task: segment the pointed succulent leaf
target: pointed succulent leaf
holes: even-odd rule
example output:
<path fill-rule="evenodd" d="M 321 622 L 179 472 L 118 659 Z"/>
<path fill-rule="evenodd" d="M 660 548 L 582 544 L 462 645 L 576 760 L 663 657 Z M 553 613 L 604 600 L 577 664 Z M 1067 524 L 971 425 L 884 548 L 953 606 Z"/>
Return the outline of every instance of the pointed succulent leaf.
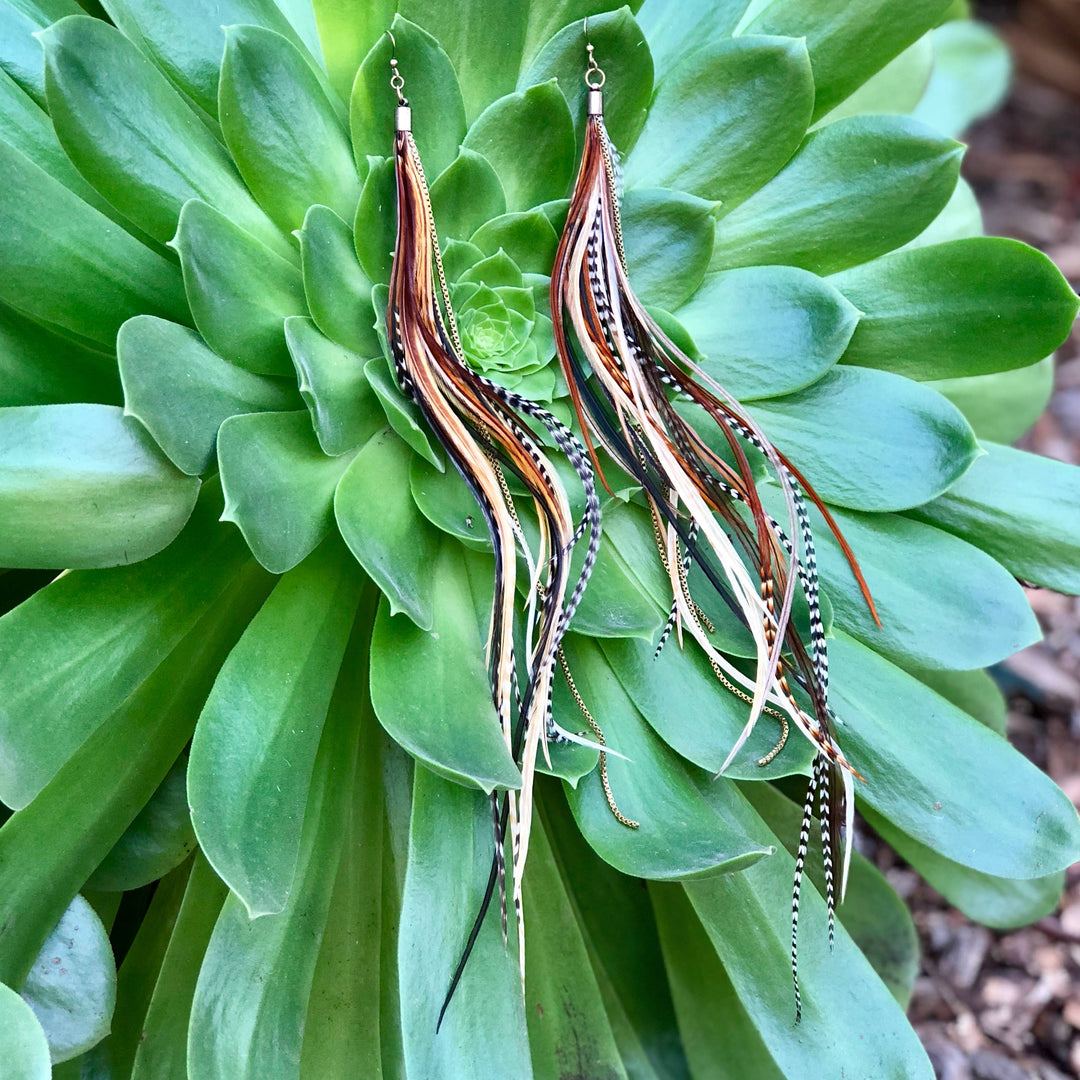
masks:
<path fill-rule="evenodd" d="M 0 262 L 6 269 L 0 280 L 0 300 L 43 322 L 50 323 L 112 349 L 119 326 L 128 318 L 144 312 L 183 322 L 190 318 L 178 269 L 123 230 L 13 148 L 0 141 L 0 173 L 5 179 L 5 196 L 0 205 Z M 55 221 L 64 221 L 63 230 L 51 226 Z"/>
<path fill-rule="evenodd" d="M 270 249 L 203 201 L 193 200 L 183 205 L 173 246 L 180 256 L 185 288 L 196 326 L 211 348 L 228 361 L 257 374 L 289 376 L 294 371 L 284 338 L 283 321 L 287 316 L 307 313 L 301 274 L 297 266 Z"/>
<path fill-rule="evenodd" d="M 182 205 L 191 198 L 201 199 L 278 251 L 288 245 L 247 192 L 225 150 L 159 70 L 116 28 L 99 19 L 79 15 L 56 23 L 41 35 L 46 57 L 46 82 L 50 112 L 65 150 L 85 177 L 124 214 L 160 242 L 172 239 Z"/>
<path fill-rule="evenodd" d="M 973 190 L 964 178 L 960 177 L 947 203 L 934 220 L 917 236 L 899 250 L 911 249 L 984 235 L 982 214 Z"/>
<path fill-rule="evenodd" d="M 1069 335 L 1080 301 L 1048 257 L 1022 243 L 1008 239 L 980 237 L 894 253 L 836 275 L 830 282 L 864 312 L 844 359 L 846 363 L 891 370 L 911 378 L 945 378 L 976 375 L 1030 365 L 1052 352 Z"/>
<path fill-rule="evenodd" d="M 253 413 L 233 416 L 222 424 L 218 437 L 218 458 L 226 504 L 223 520 L 235 521 L 257 560 L 272 573 L 283 573 L 297 565 L 317 547 L 333 527 L 333 493 L 352 456 L 348 454 L 328 458 L 319 446 L 307 411 Z"/>
<path fill-rule="evenodd" d="M 432 629 L 432 588 L 440 537 L 421 515 L 409 490 L 410 451 L 391 429 L 385 427 L 360 450 L 338 484 L 334 502 L 337 525 L 350 550 L 387 597 L 392 615 L 404 612 L 421 630 Z"/>
<path fill-rule="evenodd" d="M 371 282 L 384 285 L 389 282 L 395 239 L 395 220 L 392 211 L 396 204 L 395 168 L 393 158 L 369 159 L 369 166 L 361 192 L 353 227 L 355 251 L 362 271 Z"/>
<path fill-rule="evenodd" d="M 503 97 L 492 103 L 470 126 L 463 145 L 487 158 L 501 181 L 509 212 L 524 211 L 550 200 L 563 197 L 572 178 L 575 160 L 575 140 L 572 119 L 566 102 L 554 79 Z"/>
<path fill-rule="evenodd" d="M 914 0 L 899 11 L 886 0 L 829 0 L 809 7 L 798 0 L 773 0 L 742 29 L 749 34 L 788 34 L 805 36 L 813 67 L 816 92 L 814 119 L 822 117 L 888 62 L 937 24 L 950 0 Z"/>
<path fill-rule="evenodd" d="M 297 567 L 282 577 L 222 667 L 199 719 L 188 772 L 188 793 L 195 831 L 204 854 L 253 918 L 282 912 L 291 894 L 301 846 L 301 833 L 321 735 L 359 601 L 362 577 L 339 540 L 327 542 Z"/>
<path fill-rule="evenodd" d="M 431 186 L 431 196 L 434 219 L 440 236 L 445 239 L 465 240 L 489 220 L 506 213 L 506 199 L 500 179 L 494 168 L 485 156 L 467 147 L 462 147 L 457 157 L 435 180 Z"/>
<path fill-rule="evenodd" d="M 814 84 L 804 42 L 795 38 L 744 38 L 724 40 L 693 50 L 683 57 L 659 86 L 642 133 L 626 163 L 627 186 L 672 187 L 721 203 L 721 214 L 734 209 L 775 175 L 800 145 L 810 120 L 814 97 Z"/>
<path fill-rule="evenodd" d="M 11 1080 L 49 1080 L 52 1076 L 49 1049 L 45 1034 L 31 1008 L 16 992 L 5 985 L 0 984 L 0 1050 Z"/>
<path fill-rule="evenodd" d="M 357 262 L 351 227 L 328 207 L 313 204 L 308 210 L 299 234 L 304 286 L 308 309 L 318 327 L 328 338 L 368 359 L 380 352 L 371 297 L 372 284 Z"/>
<path fill-rule="evenodd" d="M 471 236 L 470 241 L 485 254 L 493 255 L 502 249 L 524 273 L 546 274 L 550 271 L 558 245 L 559 236 L 546 214 L 540 210 L 508 213 L 489 220 Z"/>
<path fill-rule="evenodd" d="M 732 35 L 749 5 L 749 0 L 689 0 L 673 6 L 668 0 L 645 0 L 637 12 L 637 19 L 646 35 L 655 64 L 657 83 L 665 78 L 685 55 L 697 49 L 709 46 Z"/>
<path fill-rule="evenodd" d="M 1007 703 L 1004 695 L 992 676 L 985 670 L 979 669 L 970 671 L 951 671 L 911 670 L 919 679 L 949 701 L 1003 737 L 1007 734 Z"/>
<path fill-rule="evenodd" d="M 909 119 L 898 117 L 855 116 L 811 133 L 785 168 L 718 223 L 713 268 L 784 263 L 827 275 L 880 256 L 917 236 L 946 204 L 956 183 L 962 146 Z"/>
<path fill-rule="evenodd" d="M 466 131 L 465 110 L 454 65 L 438 41 L 426 30 L 402 17 L 403 13 L 394 16 L 390 29 L 396 43 L 394 47 L 387 33 L 383 33 L 364 59 L 357 74 L 350 101 L 350 122 L 352 143 L 357 162 L 362 168 L 367 157 L 374 155 L 390 156 L 394 143 L 396 95 L 390 84 L 390 58 L 397 58 L 399 71 L 407 82 L 404 90 L 412 110 L 412 128 L 428 174 L 434 179 L 454 160 Z"/>
<path fill-rule="evenodd" d="M 366 364 L 364 370 L 366 378 L 378 397 L 389 424 L 407 445 L 439 470 L 445 468 L 440 455 L 433 449 L 417 406 L 402 393 L 384 358 L 376 358 Z"/>
<path fill-rule="evenodd" d="M 76 896 L 44 944 L 21 990 L 22 996 L 32 1008 L 47 1038 L 53 1064 L 69 1060 L 98 1043 L 109 1033 L 117 991 L 117 973 L 107 933 L 96 913 L 82 896 Z"/>
<path fill-rule="evenodd" d="M 138 424 L 113 405 L 59 404 L 0 409 L 0 514 L 5 522 L 0 542 L 0 562 L 9 567 L 104 567 L 139 561 L 157 553 L 175 538 L 191 515 L 200 482 L 177 471 Z"/>
<path fill-rule="evenodd" d="M 376 0 L 360 5 L 344 0 L 311 0 L 322 50 L 331 84 L 343 101 L 349 100 L 357 72 L 365 56 L 395 17 L 396 0 Z"/>
<path fill-rule="evenodd" d="M 810 385 L 827 372 L 846 350 L 859 319 L 859 311 L 830 283 L 795 267 L 774 266 L 741 268 L 707 275 L 700 288 L 674 314 L 704 358 L 699 362 L 708 375 L 742 401 L 788 393 Z"/>
<path fill-rule="evenodd" d="M 228 27 L 219 91 L 219 117 L 225 142 L 246 184 L 270 218 L 284 231 L 299 229 L 312 202 L 327 205 L 345 219 L 353 217 L 359 197 L 360 185 L 347 132 L 304 56 L 289 40 L 274 31 L 252 26 Z"/>
<path fill-rule="evenodd" d="M 823 499 L 838 506 L 882 512 L 916 507 L 946 490 L 978 456 L 978 447 L 969 425 L 957 409 L 937 393 L 890 373 L 838 365 L 813 385 L 787 396 L 755 402 L 751 410 L 779 449 L 795 462 Z"/>
<path fill-rule="evenodd" d="M 125 413 L 139 420 L 180 470 L 192 476 L 205 474 L 213 463 L 218 429 L 223 421 L 239 413 L 285 410 L 299 406 L 294 385 L 255 374 L 227 362 L 211 350 L 193 329 L 150 316 L 139 316 L 122 325 L 117 341 L 119 369 L 124 389 Z"/>

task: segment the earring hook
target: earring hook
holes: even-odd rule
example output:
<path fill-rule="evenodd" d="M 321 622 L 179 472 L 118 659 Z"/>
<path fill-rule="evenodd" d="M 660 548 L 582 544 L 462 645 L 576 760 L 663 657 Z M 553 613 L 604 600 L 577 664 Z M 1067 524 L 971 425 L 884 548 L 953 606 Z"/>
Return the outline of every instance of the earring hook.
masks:
<path fill-rule="evenodd" d="M 395 54 L 389 61 L 392 73 L 390 80 L 390 85 L 397 95 L 399 106 L 405 106 L 409 103 L 402 93 L 404 85 L 404 79 L 398 68 L 398 61 Z M 393 48 L 392 52 L 396 54 L 396 40 L 391 30 L 387 30 L 387 36 L 390 38 Z"/>
<path fill-rule="evenodd" d="M 602 88 L 606 80 L 605 74 L 595 60 L 593 44 L 588 40 L 588 17 L 586 16 L 583 22 L 583 35 L 585 39 L 588 58 L 586 71 L 584 77 L 585 82 L 589 89 L 595 91 Z"/>

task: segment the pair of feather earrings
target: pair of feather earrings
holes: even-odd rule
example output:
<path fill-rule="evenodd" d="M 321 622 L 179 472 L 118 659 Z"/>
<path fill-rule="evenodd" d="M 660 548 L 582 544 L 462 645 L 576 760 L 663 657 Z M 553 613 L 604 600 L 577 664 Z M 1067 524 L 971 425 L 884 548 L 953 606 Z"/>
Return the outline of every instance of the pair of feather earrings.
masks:
<path fill-rule="evenodd" d="M 551 279 L 551 308 L 558 353 L 586 446 L 546 410 L 473 372 L 466 362 L 452 312 L 429 197 L 395 60 L 391 82 L 398 96 L 395 144 L 398 222 L 387 324 L 398 380 L 417 405 L 480 505 L 495 549 L 495 589 L 488 652 L 493 701 L 510 751 L 523 770 L 521 791 L 491 796 L 495 849 L 487 891 L 438 1020 L 444 1015 L 497 885 L 505 940 L 507 929 L 504 847 L 507 826 L 511 840 L 513 895 L 524 987 L 524 924 L 520 891 L 532 814 L 532 785 L 539 751 L 556 728 L 551 717 L 551 693 L 562 642 L 592 569 L 602 532 L 594 471 L 607 488 L 596 444 L 641 487 L 654 521 L 660 556 L 671 578 L 673 604 L 661 641 L 685 627 L 707 654 L 720 681 L 750 704 L 749 719 L 724 768 L 746 741 L 763 711 L 791 719 L 817 750 L 805 800 L 793 891 L 792 964 L 797 1020 L 802 1010 L 796 956 L 800 885 L 815 804 L 820 815 L 831 942 L 837 890 L 833 862 L 842 851 L 838 892 L 843 896 L 850 863 L 855 771 L 839 748 L 828 693 L 828 659 L 821 614 L 807 497 L 815 504 L 838 539 L 873 611 L 871 598 L 852 554 L 827 510 L 804 479 L 731 396 L 675 346 L 637 299 L 628 280 L 619 212 L 617 155 L 603 124 L 603 76 L 587 42 L 587 121 L 582 158 Z M 710 644 L 708 622 L 690 595 L 686 573 L 692 561 L 750 632 L 758 652 L 755 674 L 746 675 Z M 584 518 L 574 525 L 565 491 L 522 416 L 546 429 L 577 472 L 587 497 Z M 514 640 L 517 552 L 520 547 L 530 572 L 524 686 L 518 687 Z M 532 499 L 540 526 L 539 551 L 530 553 L 502 474 L 509 467 Z M 787 527 L 768 515 L 758 493 L 748 450 L 763 458 L 784 495 Z M 729 454 L 721 457 L 672 404 L 676 397 L 691 402 L 720 429 Z M 809 649 L 791 620 L 796 589 L 801 588 L 810 611 Z M 588 532 L 588 549 L 579 580 L 570 584 L 570 550 Z"/>

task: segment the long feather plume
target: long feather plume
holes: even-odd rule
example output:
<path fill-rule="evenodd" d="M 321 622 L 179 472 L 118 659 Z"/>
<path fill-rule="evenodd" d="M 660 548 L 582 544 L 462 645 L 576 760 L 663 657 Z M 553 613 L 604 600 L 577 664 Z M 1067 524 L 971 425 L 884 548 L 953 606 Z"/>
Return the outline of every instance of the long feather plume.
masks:
<path fill-rule="evenodd" d="M 398 94 L 395 141 L 397 228 L 387 319 L 387 332 L 399 385 L 415 401 L 432 432 L 476 499 L 492 540 L 495 557 L 495 587 L 487 650 L 492 697 L 507 748 L 522 770 L 522 789 L 491 795 L 495 853 L 485 897 L 440 1013 L 439 1024 L 458 982 L 497 884 L 499 890 L 504 942 L 508 932 L 503 840 L 509 827 L 512 855 L 512 889 L 523 991 L 525 958 L 522 883 L 533 813 L 532 788 L 539 751 L 547 752 L 552 684 L 562 641 L 592 571 L 601 534 L 599 501 L 587 452 L 569 429 L 544 409 L 474 372 L 466 362 L 450 302 L 425 176 L 411 129 L 411 110 L 401 92 L 403 83 L 394 59 L 392 83 Z M 575 469 L 584 488 L 586 509 L 581 523 L 575 527 L 565 491 L 555 471 L 520 415 L 546 428 Z M 538 551 L 529 551 L 503 472 L 508 468 L 530 495 L 539 525 Z M 519 547 L 529 572 L 524 656 L 515 647 Z M 582 571 L 571 589 L 571 549 L 587 530 L 589 537 Z M 517 678 L 519 663 L 526 674 L 519 693 Z"/>
<path fill-rule="evenodd" d="M 842 844 L 841 821 L 847 828 L 840 878 L 841 899 L 846 886 L 852 833 L 855 770 L 840 749 L 828 696 L 828 656 L 820 611 L 816 561 L 806 498 L 815 504 L 838 539 L 875 618 L 872 598 L 852 553 L 817 494 L 733 397 L 673 343 L 636 298 L 628 278 L 620 223 L 617 156 L 603 124 L 603 76 L 587 42 L 588 113 L 582 158 L 552 276 L 551 305 L 558 354 L 594 465 L 603 481 L 597 443 L 642 487 L 653 518 L 660 554 L 673 586 L 673 611 L 660 641 L 685 627 L 707 654 L 719 679 L 750 704 L 748 720 L 720 772 L 740 750 L 763 712 L 790 719 L 817 750 L 796 866 L 792 933 L 797 1016 L 801 1016 L 796 943 L 799 892 L 815 792 L 820 801 L 830 925 L 834 917 L 833 854 Z M 690 595 L 685 570 L 695 561 L 712 587 L 748 629 L 757 647 L 754 675 L 746 675 L 711 645 L 707 620 Z M 761 456 L 784 494 L 786 522 L 775 521 L 761 504 L 750 456 Z M 695 405 L 702 425 L 719 429 L 726 454 L 718 453 L 674 401 Z M 809 648 L 791 619 L 796 587 L 804 593 L 810 612 Z"/>

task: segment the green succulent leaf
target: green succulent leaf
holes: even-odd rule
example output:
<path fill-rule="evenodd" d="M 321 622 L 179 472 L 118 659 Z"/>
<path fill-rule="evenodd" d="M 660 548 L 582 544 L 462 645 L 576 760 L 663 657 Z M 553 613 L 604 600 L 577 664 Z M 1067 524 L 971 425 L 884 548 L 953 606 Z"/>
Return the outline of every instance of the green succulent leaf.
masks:
<path fill-rule="evenodd" d="M 381 357 L 368 362 L 364 369 L 365 375 L 381 404 L 389 424 L 407 445 L 441 472 L 444 467 L 441 457 L 433 448 L 417 406 L 402 393 L 386 361 Z"/>
<path fill-rule="evenodd" d="M 354 640 L 342 668 L 318 746 L 305 805 L 299 806 L 303 817 L 293 886 L 279 915 L 252 919 L 242 900 L 234 894 L 227 897 L 206 950 L 192 1002 L 188 1042 L 188 1067 L 193 1074 L 212 1080 L 251 1080 L 296 1075 L 301 1056 L 305 1016 L 348 820 L 356 760 L 358 702 L 363 686 L 363 651 Z M 335 664 L 330 673 L 331 685 L 338 670 Z"/>
<path fill-rule="evenodd" d="M 797 266 L 821 274 L 830 274 L 878 257 L 917 236 L 944 208 L 956 183 L 962 147 L 914 121 L 902 117 L 857 116 L 844 119 L 810 134 L 784 169 L 719 222 L 712 264 L 715 269 L 777 263 Z"/>
<path fill-rule="evenodd" d="M 407 81 L 405 91 L 412 110 L 412 128 L 427 171 L 433 177 L 438 176 L 455 158 L 466 131 L 465 108 L 454 65 L 438 41 L 424 29 L 398 14 L 394 16 L 391 27 L 396 49 L 385 32 L 375 43 L 359 68 L 350 100 L 350 124 L 353 149 L 362 172 L 366 156 L 389 156 L 394 144 L 396 95 L 390 84 L 390 58 L 397 57 L 400 72 Z"/>
<path fill-rule="evenodd" d="M 365 56 L 395 17 L 396 0 L 376 0 L 360 5 L 347 0 L 312 0 L 312 7 L 330 81 L 334 89 L 343 100 L 348 101 L 359 68 Z"/>
<path fill-rule="evenodd" d="M 559 236 L 547 215 L 541 209 L 522 212 L 512 212 L 489 220 L 470 237 L 471 244 L 479 248 L 484 254 L 493 255 L 502 249 L 524 273 L 546 274 L 550 271 L 558 245 Z"/>
<path fill-rule="evenodd" d="M 950 0 L 914 0 L 899 11 L 885 0 L 828 0 L 809 7 L 797 0 L 772 0 L 742 30 L 746 33 L 784 34 L 805 36 L 813 68 L 816 91 L 814 118 L 818 119 L 847 97 L 867 79 L 939 22 Z"/>
<path fill-rule="evenodd" d="M 520 775 L 503 738 L 494 707 L 482 651 L 482 640 L 470 563 L 456 543 L 444 540 L 433 562 L 431 630 L 423 630 L 409 619 L 391 615 L 388 601 L 381 602 L 371 643 L 371 694 L 377 718 L 393 739 L 421 762 L 449 779 L 490 792 L 494 787 L 520 787 Z"/>
<path fill-rule="evenodd" d="M 882 512 L 916 507 L 946 490 L 978 456 L 978 446 L 971 429 L 959 411 L 937 393 L 889 373 L 838 365 L 813 385 L 784 397 L 755 402 L 751 410 L 778 447 L 796 463 L 823 499 L 841 507 Z"/>
<path fill-rule="evenodd" d="M 293 369 L 284 337 L 283 321 L 287 316 L 307 314 L 301 270 L 205 203 L 194 199 L 183 206 L 173 246 L 179 254 L 187 296 L 196 327 L 213 350 L 228 361 L 257 374 L 291 376 Z"/>
<path fill-rule="evenodd" d="M 627 265 L 635 290 L 644 303 L 667 309 L 676 308 L 690 297 L 702 282 L 712 253 L 715 230 L 710 202 L 682 193 L 638 188 L 630 190 L 624 199 L 621 212 Z"/>
<path fill-rule="evenodd" d="M 698 290 L 674 314 L 705 358 L 699 362 L 708 375 L 742 401 L 771 397 L 802 389 L 821 378 L 843 354 L 859 321 L 859 312 L 832 284 L 795 267 L 770 266 L 744 268 L 708 274 Z"/>
<path fill-rule="evenodd" d="M 6 985 L 0 984 L 0 1050 L 12 1080 L 50 1080 L 52 1073 L 48 1044 L 44 1033 L 33 1011 L 17 993 Z"/>
<path fill-rule="evenodd" d="M 408 855 L 397 957 L 401 999 L 412 1003 L 402 1014 L 404 1064 L 409 1076 L 436 1076 L 450 1080 L 472 1080 L 476 1077 L 507 1075 L 527 1080 L 533 1076 L 514 944 L 504 948 L 496 918 L 488 918 L 480 928 L 473 953 L 436 1038 L 433 1033 L 446 990 L 479 905 L 492 858 L 492 820 L 489 799 L 419 767 L 414 772 L 412 811 L 408 835 Z M 439 684 L 430 680 L 427 689 Z"/>
<path fill-rule="evenodd" d="M 911 511 L 912 516 L 962 537 L 994 557 L 1019 578 L 1067 593 L 1080 592 L 1077 550 L 1080 522 L 1077 518 L 1080 501 L 1080 483 L 1074 470 L 1068 465 L 1009 447 L 986 443 L 981 446 L 986 452 L 946 494 Z"/>
<path fill-rule="evenodd" d="M 296 566 L 316 548 L 332 529 L 334 489 L 351 460 L 349 453 L 327 458 L 315 437 L 309 413 L 304 411 L 255 413 L 233 416 L 222 424 L 218 438 L 218 457 L 226 503 L 222 518 L 238 525 L 254 555 L 271 573 L 282 573 Z"/>
<path fill-rule="evenodd" d="M 981 237 L 894 253 L 835 276 L 830 282 L 864 312 L 843 361 L 847 363 L 891 370 L 915 379 L 972 376 L 1029 365 L 1049 354 L 1069 335 L 1080 302 L 1052 262 L 1035 249 L 1013 240 Z"/>
<path fill-rule="evenodd" d="M 0 619 L 0 681 L 5 687 L 4 708 L 0 712 L 0 800 L 16 810 L 27 805 L 96 728 L 142 685 L 202 618 L 218 605 L 232 582 L 243 576 L 249 555 L 239 537 L 217 526 L 217 509 L 206 493 L 179 539 L 161 554 L 136 565 L 95 572 L 76 571 L 65 574 Z M 69 628 L 61 639 L 53 631 L 58 624 Z"/>
<path fill-rule="evenodd" d="M 439 234 L 446 239 L 465 240 L 492 218 L 501 216 L 506 210 L 506 199 L 500 179 L 488 158 L 467 147 L 462 147 L 457 157 L 435 180 L 431 187 L 431 199 L 434 217 Z"/>
<path fill-rule="evenodd" d="M 152 797 L 88 880 L 86 886 L 90 890 L 120 892 L 137 889 L 164 877 L 185 861 L 197 846 L 188 806 L 186 789 L 187 757 L 186 753 L 175 764 Z"/>
<path fill-rule="evenodd" d="M 506 96 L 489 105 L 469 128 L 463 146 L 483 155 L 491 163 L 503 187 L 508 212 L 522 211 L 564 196 L 572 178 L 575 161 L 575 139 L 572 120 L 566 101 L 555 83 L 555 79 Z"/>
<path fill-rule="evenodd" d="M 395 240 L 395 222 L 392 210 L 396 205 L 395 168 L 393 158 L 369 158 L 367 172 L 353 225 L 355 251 L 362 271 L 371 282 L 385 285 L 389 281 Z"/>
<path fill-rule="evenodd" d="M 683 56 L 699 48 L 709 46 L 732 35 L 749 5 L 749 0 L 688 0 L 675 6 L 664 0 L 645 0 L 637 13 L 637 19 L 645 33 L 655 62 L 658 82 L 669 74 Z"/>
<path fill-rule="evenodd" d="M 723 803 L 711 807 L 699 794 L 682 762 L 649 728 L 596 645 L 575 637 L 565 649 L 579 691 L 593 713 L 602 719 L 607 745 L 621 756 L 607 755 L 607 774 L 620 811 L 640 825 L 635 831 L 616 821 L 609 807 L 598 775 L 593 774 L 565 792 L 578 827 L 594 851 L 620 872 L 650 879 L 671 880 L 742 870 L 770 852 L 733 825 Z"/>
<path fill-rule="evenodd" d="M 421 514 L 410 493 L 410 462 L 415 460 L 407 447 L 391 429 L 384 429 L 364 445 L 342 477 L 334 496 L 334 509 L 339 531 L 355 557 L 385 594 L 392 616 L 404 612 L 421 630 L 431 630 L 433 622 L 433 586 L 440 539 Z"/>
<path fill-rule="evenodd" d="M 962 176 L 958 181 L 948 202 L 935 219 L 917 236 L 903 247 L 914 248 L 943 243 L 954 240 L 982 236 L 984 231 L 981 211 L 973 190 Z"/>
<path fill-rule="evenodd" d="M 120 325 L 129 317 L 145 313 L 184 322 L 190 318 L 179 273 L 175 266 L 128 234 L 17 151 L 0 140 L 0 173 L 5 177 L 5 196 L 0 205 L 0 261 L 6 269 L 0 280 L 0 299 L 35 319 L 64 329 L 111 349 Z M 50 223 L 62 220 L 64 229 L 51 228 Z"/>
<path fill-rule="evenodd" d="M 254 26 L 227 27 L 219 90 L 219 116 L 223 137 L 242 178 L 270 218 L 284 231 L 299 229 L 312 202 L 326 205 L 348 220 L 354 215 L 361 189 L 347 132 L 304 55 L 281 34 Z"/>
<path fill-rule="evenodd" d="M 197 978 L 208 942 L 228 891 L 201 853 L 197 853 L 191 866 L 184 893 L 146 1010 L 132 1068 L 132 1080 L 186 1080 L 188 1023 Z"/>
<path fill-rule="evenodd" d="M 104 0 L 104 5 L 111 19 L 132 41 L 138 43 L 164 74 L 210 117 L 217 115 L 219 74 L 225 40 L 224 27 L 239 24 L 264 27 L 278 32 L 303 48 L 301 40 L 275 0 L 187 0 L 182 6 L 167 0 Z"/>
<path fill-rule="evenodd" d="M 6 523 L 0 543 L 0 562 L 9 567 L 100 567 L 140 561 L 160 551 L 175 538 L 189 518 L 199 490 L 199 481 L 178 472 L 137 424 L 115 406 L 62 404 L 0 408 L 0 513 Z"/>
<path fill-rule="evenodd" d="M 323 336 L 311 319 L 290 316 L 285 322 L 286 340 L 299 378 L 300 390 L 309 409 L 320 446 L 328 456 L 338 456 L 366 443 L 384 424 L 384 416 L 376 395 L 365 377 L 363 358 Z"/>
<path fill-rule="evenodd" d="M 1004 737 L 1007 733 L 1007 703 L 1003 694 L 992 676 L 986 671 L 981 669 L 969 671 L 949 671 L 915 670 L 911 672 L 942 696 L 998 734 Z"/>
<path fill-rule="evenodd" d="M 371 298 L 372 283 L 361 268 L 357 259 L 351 227 L 328 207 L 313 205 L 308 210 L 299 234 L 305 294 L 309 311 L 319 329 L 332 340 L 364 357 L 376 356 L 380 350 L 378 336 L 374 330 L 375 316 Z"/>
<path fill-rule="evenodd" d="M 883 839 L 934 888 L 972 920 L 996 929 L 1007 930 L 1028 925 L 1051 913 L 1059 904 L 1065 882 L 1064 871 L 1025 880 L 1013 880 L 984 874 L 947 859 L 906 835 L 886 820 L 871 812 L 868 820 Z"/>
<path fill-rule="evenodd" d="M 588 42 L 593 45 L 605 73 L 605 126 L 610 137 L 623 153 L 629 152 L 645 124 L 653 88 L 653 63 L 647 42 L 629 7 L 625 6 L 614 11 L 589 14 Z M 567 100 L 581 146 L 586 118 L 586 96 L 588 92 L 584 77 L 583 25 L 575 20 L 552 36 L 518 79 L 517 89 L 521 90 L 554 78 Z"/>
<path fill-rule="evenodd" d="M 188 772 L 188 793 L 194 826 L 201 848 L 217 873 L 243 902 L 251 918 L 282 912 L 289 899 L 298 865 L 302 829 L 319 743 L 360 597 L 362 578 L 341 542 L 330 540 L 280 580 L 223 666 L 199 719 Z"/>
<path fill-rule="evenodd" d="M 255 374 L 222 359 L 205 344 L 198 334 L 187 327 L 150 316 L 138 316 L 123 324 L 117 339 L 118 363 L 124 390 L 125 414 L 137 418 L 178 468 L 189 476 L 205 475 L 214 459 L 218 430 L 223 421 L 239 413 L 286 410 L 299 405 L 294 386 Z"/>
<path fill-rule="evenodd" d="M 717 41 L 691 50 L 672 68 L 658 88 L 644 128 L 626 164 L 626 185 L 676 188 L 721 203 L 720 213 L 732 211 L 776 174 L 798 148 L 809 124 L 814 98 L 814 83 L 804 42 L 795 38 L 743 38 Z"/>
<path fill-rule="evenodd" d="M 278 251 L 288 246 L 248 193 L 223 148 L 170 83 L 121 31 L 101 20 L 78 15 L 58 22 L 40 35 L 45 49 L 48 107 L 63 147 L 83 175 L 118 209 L 157 240 L 166 242 L 174 236 L 182 205 L 190 199 L 203 199 L 240 227 Z"/>
<path fill-rule="evenodd" d="M 54 1064 L 74 1057 L 98 1043 L 109 1032 L 116 996 L 116 969 L 107 933 L 96 913 L 83 897 L 76 895 L 45 943 L 23 985 L 21 993 L 34 1012 L 48 1040 L 50 1058 Z"/>
<path fill-rule="evenodd" d="M 838 633 L 829 651 L 841 741 L 852 763 L 867 778 L 858 791 L 864 802 L 910 836 L 949 859 L 992 876 L 1015 878 L 1043 877 L 1075 862 L 1080 845 L 1080 820 L 1068 799 L 1046 776 L 997 734 L 864 646 Z M 953 763 L 962 755 L 968 765 L 962 798 L 958 796 Z M 1010 800 L 1002 801 L 1001 792 L 1010 792 Z"/>
<path fill-rule="evenodd" d="M 402 16 L 413 21 L 438 37 L 450 58 L 461 82 L 461 93 L 470 125 L 474 123 L 487 104 L 513 90 L 518 77 L 527 28 L 529 4 L 508 0 L 475 0 L 465 12 L 456 7 L 447 8 L 444 0 L 401 0 L 399 7 Z"/>

